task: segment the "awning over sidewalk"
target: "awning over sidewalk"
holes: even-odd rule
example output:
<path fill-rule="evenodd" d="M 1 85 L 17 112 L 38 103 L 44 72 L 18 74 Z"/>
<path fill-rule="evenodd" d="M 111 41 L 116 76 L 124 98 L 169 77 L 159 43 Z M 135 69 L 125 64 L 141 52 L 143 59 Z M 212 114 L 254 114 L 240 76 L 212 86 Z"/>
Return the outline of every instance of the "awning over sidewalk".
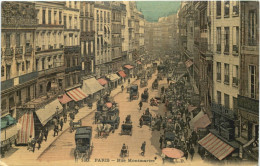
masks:
<path fill-rule="evenodd" d="M 17 126 L 16 121 L 14 118 L 9 115 L 7 115 L 1 118 L 1 146 L 4 146 L 11 143 L 12 142 L 14 142 L 17 136 L 18 130 Z"/>
<path fill-rule="evenodd" d="M 210 126 L 211 122 L 207 114 L 204 114 L 203 116 L 196 121 L 194 122 L 194 126 L 193 127 L 196 132 L 198 128 L 206 128 L 209 124 Z"/>
<path fill-rule="evenodd" d="M 58 97 L 58 100 L 62 103 L 60 104 L 65 104 L 73 100 L 68 96 L 65 94 L 61 95 L 63 96 Z"/>
<path fill-rule="evenodd" d="M 104 87 L 100 85 L 100 83 L 94 78 L 89 78 L 91 79 L 83 80 L 83 83 L 82 88 L 83 92 L 84 92 L 89 95 L 89 94 L 93 94 L 103 89 L 104 89 Z"/>
<path fill-rule="evenodd" d="M 123 71 L 119 71 L 118 74 L 123 78 L 127 77 L 126 76 L 125 72 Z"/>
<path fill-rule="evenodd" d="M 36 114 L 38 117 L 43 126 L 50 120 L 52 119 L 55 114 L 57 110 L 57 108 L 59 109 L 58 113 L 63 110 L 61 109 L 63 108 L 58 99 L 57 99 L 52 102 L 48 104 L 43 108 L 40 109 L 36 111 Z"/>
<path fill-rule="evenodd" d="M 78 101 L 85 99 L 87 96 L 88 98 L 88 95 L 84 93 L 81 89 L 82 88 L 77 88 L 75 89 L 74 89 L 70 91 L 67 92 L 67 93 L 73 100 L 77 102 Z"/>
<path fill-rule="evenodd" d="M 236 149 L 232 147 L 221 140 L 211 133 L 209 133 L 209 134 L 199 141 L 197 142 L 203 147 L 210 153 L 220 160 L 224 159 L 226 157 Z"/>
<path fill-rule="evenodd" d="M 191 127 L 193 127 L 195 122 L 200 119 L 200 118 L 204 116 L 204 115 L 203 111 L 201 111 L 193 118 L 192 118 L 190 122 L 189 122 Z"/>
<path fill-rule="evenodd" d="M 35 137 L 34 120 L 33 116 L 33 112 L 29 112 L 25 113 L 20 119 L 19 117 L 18 124 L 21 127 L 18 133 L 17 145 L 18 144 L 27 144 L 28 139 L 30 136 L 31 135 L 33 139 Z"/>
<path fill-rule="evenodd" d="M 108 83 L 106 79 L 102 78 L 101 78 L 97 80 L 100 84 L 101 85 L 103 86 L 107 84 Z"/>
<path fill-rule="evenodd" d="M 116 74 L 112 74 L 105 76 L 112 82 L 114 82 L 120 79 L 120 77 Z"/>
<path fill-rule="evenodd" d="M 134 67 L 130 65 L 125 65 L 124 67 L 128 69 L 133 69 Z"/>

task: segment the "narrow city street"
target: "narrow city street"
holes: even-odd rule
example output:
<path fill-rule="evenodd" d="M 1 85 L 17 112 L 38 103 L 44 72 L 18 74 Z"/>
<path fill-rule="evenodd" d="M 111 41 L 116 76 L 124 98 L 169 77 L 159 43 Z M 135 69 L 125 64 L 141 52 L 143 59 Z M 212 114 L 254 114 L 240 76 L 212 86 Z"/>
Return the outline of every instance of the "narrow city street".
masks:
<path fill-rule="evenodd" d="M 92 126 L 93 130 L 93 140 L 94 148 L 93 153 L 90 160 L 95 162 L 95 160 L 100 159 L 107 159 L 114 160 L 118 159 L 121 148 L 124 142 L 128 146 L 129 150 L 129 158 L 138 159 L 147 159 L 154 160 L 155 157 L 160 159 L 159 139 L 160 131 L 151 131 L 150 127 L 146 126 L 146 125 L 141 128 L 139 126 L 139 119 L 144 112 L 144 111 L 148 106 L 153 116 L 154 115 L 158 114 L 158 107 L 151 107 L 148 103 L 144 103 L 141 112 L 139 109 L 138 104 L 141 97 L 137 100 L 129 101 L 129 93 L 127 93 L 125 88 L 124 93 L 120 93 L 114 97 L 115 102 L 119 103 L 120 117 L 120 127 L 114 133 L 110 133 L 107 138 L 98 138 L 96 130 L 97 126 L 94 122 L 94 113 L 92 113 L 88 116 L 82 120 L 84 126 Z M 75 142 L 74 138 L 75 132 L 72 133 L 68 130 L 59 137 L 38 160 L 43 161 L 57 161 L 66 159 L 70 160 L 74 160 L 74 154 Z M 133 132 L 132 136 L 126 135 L 120 136 L 121 129 L 121 125 L 127 115 L 131 115 L 131 118 L 133 122 Z M 150 79 L 147 87 L 139 88 L 139 97 L 144 90 L 144 89 L 148 87 L 150 96 L 156 96 L 159 90 L 152 90 L 151 85 L 154 79 L 155 79 L 155 75 L 153 75 L 152 79 Z M 141 145 L 145 140 L 147 144 L 147 151 L 144 157 L 140 155 L 141 150 L 140 149 Z M 141 81 L 134 82 L 139 85 Z M 162 83 L 165 82 L 166 84 L 166 80 L 162 81 Z"/>

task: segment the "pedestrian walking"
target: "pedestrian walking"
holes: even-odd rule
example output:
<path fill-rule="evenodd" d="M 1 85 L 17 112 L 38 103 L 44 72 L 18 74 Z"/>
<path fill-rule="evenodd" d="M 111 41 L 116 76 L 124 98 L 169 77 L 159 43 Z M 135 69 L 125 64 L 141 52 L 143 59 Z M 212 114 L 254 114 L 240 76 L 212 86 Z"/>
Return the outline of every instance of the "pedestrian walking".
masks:
<path fill-rule="evenodd" d="M 130 83 L 130 77 L 128 80 L 128 86 Z"/>
<path fill-rule="evenodd" d="M 193 158 L 195 151 L 193 145 L 190 149 L 189 154 L 190 152 L 191 158 L 191 162 L 193 159 Z"/>
<path fill-rule="evenodd" d="M 38 151 L 41 147 L 41 145 L 43 138 L 43 134 L 42 129 L 37 140 L 38 147 Z"/>
<path fill-rule="evenodd" d="M 142 116 L 139 120 L 140 128 L 142 128 L 143 124 L 143 120 Z"/>
<path fill-rule="evenodd" d="M 27 141 L 27 146 L 28 144 L 27 149 L 28 151 L 32 145 L 32 139 L 33 141 L 32 135 L 30 135 Z"/>
<path fill-rule="evenodd" d="M 55 125 L 54 130 L 54 138 L 56 135 L 56 133 L 58 137 L 58 125 Z"/>
<path fill-rule="evenodd" d="M 170 80 L 169 76 L 167 79 L 167 84 L 169 84 Z"/>
<path fill-rule="evenodd" d="M 143 105 L 142 100 L 139 102 L 139 107 L 141 111 Z"/>
<path fill-rule="evenodd" d="M 163 138 L 161 134 L 159 141 L 160 143 L 160 149 L 162 149 Z"/>
<path fill-rule="evenodd" d="M 61 119 L 60 122 L 60 131 L 62 131 L 63 125 L 63 119 Z"/>
<path fill-rule="evenodd" d="M 49 132 L 47 126 L 44 131 L 45 143 L 47 141 L 48 133 Z"/>
<path fill-rule="evenodd" d="M 142 144 L 141 149 L 142 150 L 141 155 L 144 156 L 145 155 L 145 151 L 146 143 L 145 140 Z"/>
<path fill-rule="evenodd" d="M 64 112 L 63 116 L 64 122 L 65 124 L 67 120 L 67 114 Z"/>
<path fill-rule="evenodd" d="M 188 157 L 188 151 L 185 147 L 184 152 L 184 156 L 186 159 L 187 161 Z"/>
<path fill-rule="evenodd" d="M 124 88 L 123 84 L 121 87 L 122 92 L 123 92 Z"/>

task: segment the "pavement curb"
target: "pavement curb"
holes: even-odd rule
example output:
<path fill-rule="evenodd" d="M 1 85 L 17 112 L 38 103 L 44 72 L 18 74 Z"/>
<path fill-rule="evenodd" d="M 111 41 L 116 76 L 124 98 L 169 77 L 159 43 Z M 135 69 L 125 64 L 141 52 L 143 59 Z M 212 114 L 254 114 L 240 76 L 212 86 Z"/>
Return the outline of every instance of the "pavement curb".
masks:
<path fill-rule="evenodd" d="M 54 144 L 60 136 L 68 130 L 71 128 L 69 126 L 68 128 L 62 131 L 62 133 L 55 138 L 43 151 L 43 153 L 42 151 L 36 159 L 37 160 L 39 160 L 40 157 Z M 83 117 L 78 120 L 80 120 L 87 117 L 88 116 L 95 112 L 97 109 L 93 109 L 95 110 L 90 111 L 88 114 Z M 123 92 L 120 91 L 116 93 L 113 97 L 117 96 L 119 94 Z M 136 79 L 135 81 L 131 82 L 133 83 L 137 81 Z M 125 89 L 128 87 L 123 88 Z"/>

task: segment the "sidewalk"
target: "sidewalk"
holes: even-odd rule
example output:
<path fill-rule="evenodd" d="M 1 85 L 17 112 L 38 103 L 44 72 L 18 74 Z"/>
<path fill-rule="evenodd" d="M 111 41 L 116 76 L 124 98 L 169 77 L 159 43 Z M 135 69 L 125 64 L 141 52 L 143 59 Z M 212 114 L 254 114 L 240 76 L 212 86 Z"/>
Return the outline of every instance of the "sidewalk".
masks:
<path fill-rule="evenodd" d="M 69 125 L 69 119 L 65 124 L 64 122 L 63 130 L 61 131 L 59 131 L 59 135 L 55 137 L 53 137 L 54 131 L 52 130 L 49 131 L 48 138 L 46 142 L 44 141 L 42 142 L 41 147 L 39 150 L 37 149 L 38 145 L 37 143 L 35 149 L 34 154 L 31 150 L 30 153 L 27 149 L 27 146 L 16 146 L 12 148 L 18 149 L 12 154 L 8 154 L 8 151 L 5 158 L 1 158 L 1 161 L 8 163 L 11 161 L 23 158 L 25 160 L 36 160 L 44 153 L 45 153 L 52 144 L 66 131 L 69 130 L 70 126 Z M 96 110 L 96 102 L 93 103 L 93 108 L 91 109 L 87 106 L 85 106 L 79 109 L 79 111 L 75 116 L 75 121 L 77 121 L 84 118 L 92 113 Z M 113 96 L 113 97 L 120 93 L 121 93 L 121 83 L 117 88 L 112 90 L 111 92 L 111 96 Z M 135 78 L 131 78 L 130 81 L 131 84 L 137 80 Z M 128 83 L 126 80 L 123 84 L 125 88 L 127 87 Z M 25 153 L 26 154 L 28 155 L 26 159 L 25 157 Z"/>

